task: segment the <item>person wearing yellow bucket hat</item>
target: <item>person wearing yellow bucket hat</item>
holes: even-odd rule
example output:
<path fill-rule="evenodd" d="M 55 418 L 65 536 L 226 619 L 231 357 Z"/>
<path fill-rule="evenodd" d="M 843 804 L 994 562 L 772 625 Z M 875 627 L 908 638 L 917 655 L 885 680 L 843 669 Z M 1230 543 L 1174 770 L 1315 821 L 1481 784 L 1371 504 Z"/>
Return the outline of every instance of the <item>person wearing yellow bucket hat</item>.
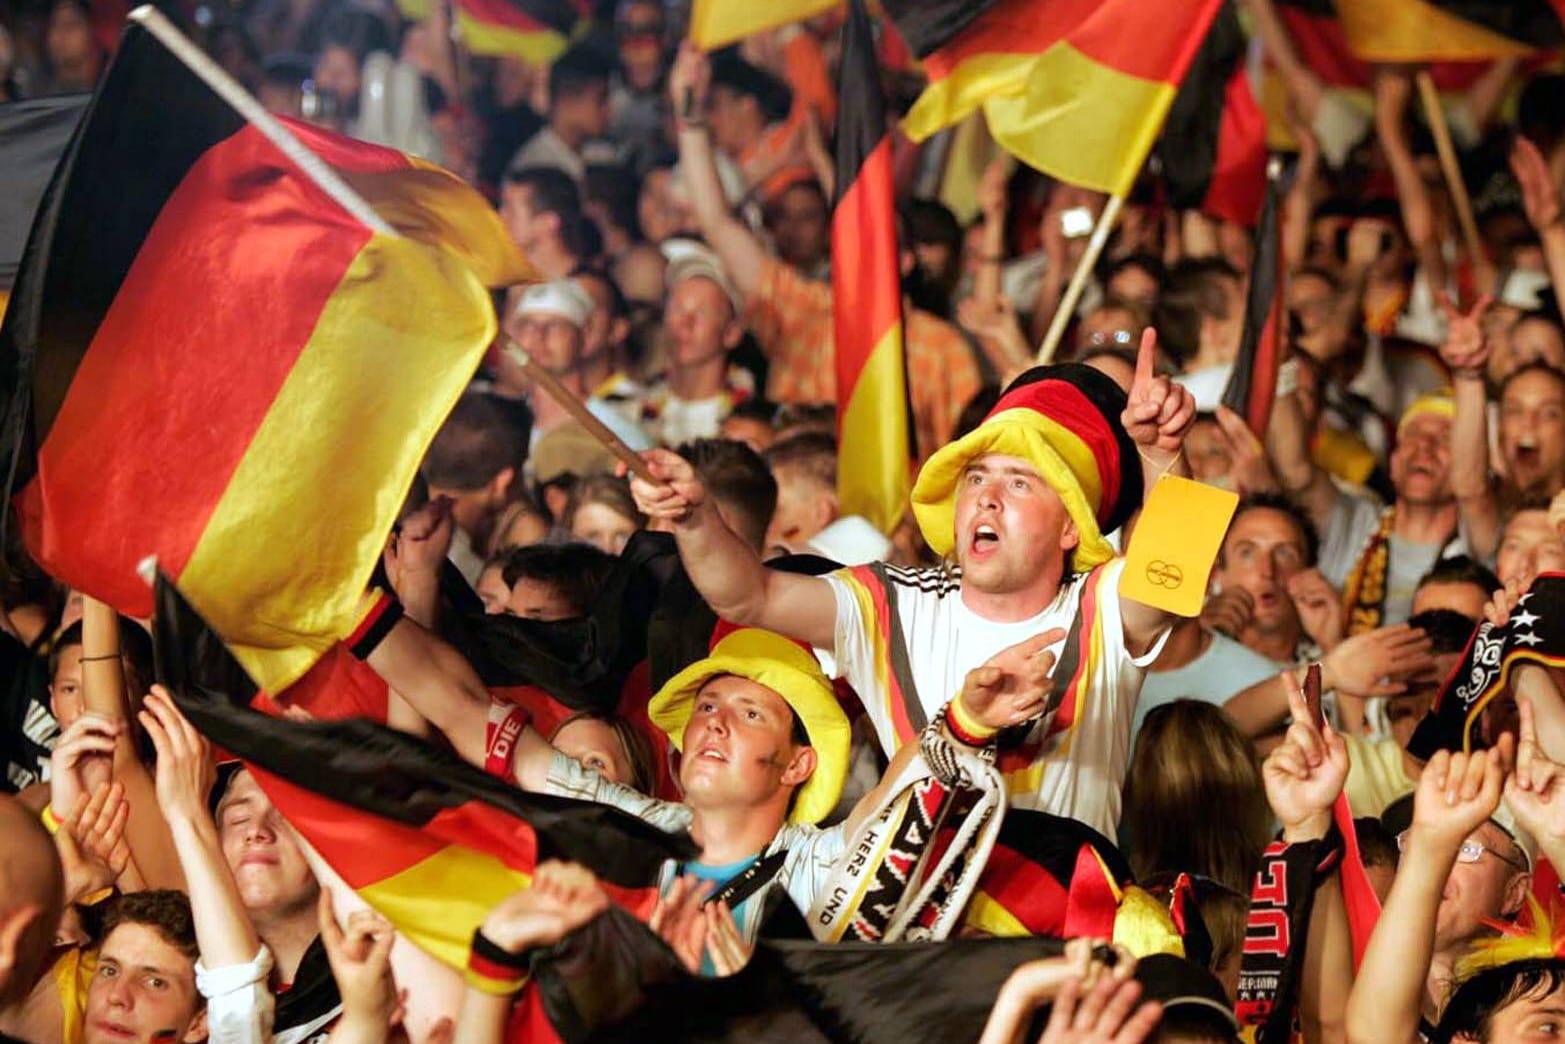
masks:
<path fill-rule="evenodd" d="M 644 456 L 659 483 L 636 480 L 631 487 L 643 512 L 672 524 L 687 573 L 718 615 L 741 625 L 766 627 L 832 652 L 839 669 L 859 694 L 887 753 L 906 745 L 979 666 L 1012 666 L 1024 655 L 1061 659 L 1050 697 L 1025 703 L 1003 692 L 980 710 L 961 697 L 950 704 L 974 738 L 1026 723 L 1030 730 L 1019 754 L 1004 758 L 1011 804 L 1080 819 L 1103 832 L 1112 832 L 1118 813 L 1120 781 L 1128 759 L 1130 722 L 1144 667 L 1156 656 L 1169 617 L 1118 594 L 1122 566 L 1106 537 L 1136 511 L 1147 488 L 1167 471 L 1183 468 L 1178 450 L 1195 413 L 1189 393 L 1153 373 L 1156 337 L 1145 334 L 1129 394 L 1098 370 L 1071 364 L 1034 368 L 1016 379 L 978 429 L 935 452 L 921 470 L 912 497 L 916 520 L 930 546 L 949 560 L 946 569 L 904 570 L 877 563 L 815 578 L 772 571 L 724 525 L 696 475 L 671 454 L 653 450 Z M 1047 633 L 1046 649 L 1023 652 L 1018 646 Z"/>
<path fill-rule="evenodd" d="M 1311 457 L 1304 433 L 1306 421 L 1296 395 L 1291 390 L 1279 395 L 1269 445 L 1278 480 L 1286 494 L 1306 511 L 1321 534 L 1318 570 L 1329 584 L 1343 592 L 1348 636 L 1407 621 L 1418 580 L 1442 558 L 1465 551 L 1458 532 L 1457 476 L 1453 468 L 1453 421 L 1457 407 L 1449 389 L 1415 399 L 1402 413 L 1388 462 L 1395 500 L 1388 508 L 1371 493 L 1341 488 Z M 1486 474 L 1486 456 L 1479 464 Z"/>

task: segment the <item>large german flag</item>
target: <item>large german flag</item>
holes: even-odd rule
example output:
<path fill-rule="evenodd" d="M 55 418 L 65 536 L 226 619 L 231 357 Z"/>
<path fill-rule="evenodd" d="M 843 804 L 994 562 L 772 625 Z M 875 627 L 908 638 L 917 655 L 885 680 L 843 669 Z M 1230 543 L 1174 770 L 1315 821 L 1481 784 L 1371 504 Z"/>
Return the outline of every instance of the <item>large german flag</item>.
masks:
<path fill-rule="evenodd" d="M 1179 84 L 1222 0 L 1149 3 L 1144 0 L 886 0 L 884 5 L 912 50 L 924 63 L 930 83 L 906 119 L 904 130 L 919 141 L 982 106 L 995 140 L 1025 162 L 1057 178 L 1103 192 L 1127 193 L 1158 133 Z"/>
<path fill-rule="evenodd" d="M 1476 61 L 1508 56 L 1521 56 L 1565 45 L 1564 4 L 1557 0 L 1334 0 L 1349 47 L 1365 62 Z"/>
<path fill-rule="evenodd" d="M 837 194 L 832 221 L 832 277 L 838 408 L 839 465 L 838 494 L 844 513 L 862 515 L 884 532 L 893 531 L 906 511 L 913 453 L 904 349 L 891 151 L 870 23 L 862 0 L 853 0 L 843 33 L 839 96 L 856 102 L 839 106 L 836 139 Z"/>
<path fill-rule="evenodd" d="M 387 150 L 298 125 L 276 131 L 298 162 L 197 76 L 153 33 L 175 32 L 145 8 L 146 25 L 134 23 L 44 197 L 0 337 L 0 387 L 5 410 L 0 446 L 28 550 L 51 574 L 131 615 L 147 616 L 151 601 L 137 564 L 154 555 L 233 645 L 246 668 L 271 691 L 281 691 L 352 625 L 357 603 L 427 443 L 472 374 L 496 327 L 486 286 L 520 281 L 526 270 L 492 208 L 453 175 Z"/>
<path fill-rule="evenodd" d="M 557 0 L 454 0 L 457 22 L 463 46 L 474 55 L 521 58 L 534 64 L 547 64 L 568 48 L 577 23 L 579 12 L 575 5 Z M 418 21 L 429 18 L 434 3 L 444 3 L 448 0 L 397 0 L 397 7 L 404 16 Z"/>
<path fill-rule="evenodd" d="M 216 635 L 161 573 L 157 584 L 154 638 L 159 680 L 168 686 L 179 708 L 205 737 L 245 763 L 285 818 L 358 893 L 423 950 L 450 966 L 466 970 L 473 931 L 501 899 L 528 885 L 538 861 L 555 857 L 584 863 L 602 879 L 613 900 L 644 919 L 656 901 L 658 873 L 665 858 L 693 859 L 697 851 L 687 837 L 666 834 L 607 806 L 521 792 L 426 743 L 365 719 L 302 723 L 265 714 L 249 706 L 272 707 L 264 694 L 257 697 Z M 476 973 L 469 980 L 503 993 L 501 982 Z"/>

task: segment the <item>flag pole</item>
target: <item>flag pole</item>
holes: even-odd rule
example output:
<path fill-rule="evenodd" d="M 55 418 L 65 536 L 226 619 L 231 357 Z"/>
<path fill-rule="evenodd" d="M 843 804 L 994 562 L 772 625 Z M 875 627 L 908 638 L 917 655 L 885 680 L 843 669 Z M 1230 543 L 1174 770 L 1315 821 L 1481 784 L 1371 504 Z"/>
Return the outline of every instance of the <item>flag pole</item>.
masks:
<path fill-rule="evenodd" d="M 1123 193 L 1110 196 L 1062 299 L 1059 303 L 1035 360 L 1039 364 L 1048 364 L 1053 360 L 1070 318 L 1076 307 L 1116 220 L 1125 201 Z"/>
<path fill-rule="evenodd" d="M 1482 264 L 1485 260 L 1482 244 L 1475 221 L 1471 202 L 1461 172 L 1447 122 L 1440 104 L 1438 91 L 1427 69 L 1422 69 L 1415 76 L 1425 116 L 1434 138 L 1440 163 L 1453 203 L 1470 258 L 1475 266 Z"/>
<path fill-rule="evenodd" d="M 563 385 L 555 375 L 536 363 L 520 345 L 510 339 L 504 349 L 505 355 L 523 369 L 528 376 L 547 394 L 633 473 L 648 483 L 663 485 L 663 481 L 655 476 L 640 456 L 593 413 L 582 399 Z"/>
<path fill-rule="evenodd" d="M 316 185 L 360 223 L 383 235 L 395 236 L 396 232 L 318 156 L 304 145 L 233 78 L 178 30 L 163 14 L 150 5 L 142 5 L 127 16 L 144 27 L 217 94 L 301 169 Z"/>

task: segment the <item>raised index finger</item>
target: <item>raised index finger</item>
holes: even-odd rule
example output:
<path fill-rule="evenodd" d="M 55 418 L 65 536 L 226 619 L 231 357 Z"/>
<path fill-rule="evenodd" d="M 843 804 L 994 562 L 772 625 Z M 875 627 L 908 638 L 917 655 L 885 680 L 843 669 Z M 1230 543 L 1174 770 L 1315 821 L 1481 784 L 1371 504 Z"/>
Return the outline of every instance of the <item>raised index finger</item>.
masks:
<path fill-rule="evenodd" d="M 1151 382 L 1154 376 L 1154 367 L 1157 338 L 1156 331 L 1150 326 L 1143 330 L 1138 353 L 1132 389 L 1141 389 Z"/>

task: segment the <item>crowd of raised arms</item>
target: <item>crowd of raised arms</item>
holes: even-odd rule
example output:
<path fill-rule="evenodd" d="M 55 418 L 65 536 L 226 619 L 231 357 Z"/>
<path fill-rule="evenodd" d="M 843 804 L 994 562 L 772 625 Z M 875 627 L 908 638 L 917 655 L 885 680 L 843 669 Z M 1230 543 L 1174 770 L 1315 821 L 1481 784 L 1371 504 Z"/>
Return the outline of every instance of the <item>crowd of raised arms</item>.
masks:
<path fill-rule="evenodd" d="M 993 968 L 994 938 L 1062 938 L 980 980 L 983 1042 L 1533 1042 L 1565 1037 L 1565 579 L 1565 412 L 1565 75 L 1534 59 L 1494 60 L 1442 93 L 1469 200 L 1455 201 L 1408 66 L 1377 65 L 1346 132 L 1341 99 L 1294 48 L 1271 0 L 1240 2 L 1290 144 L 1279 212 L 1281 362 L 1263 431 L 1222 402 L 1246 337 L 1246 289 L 1260 274 L 1255 229 L 1169 204 L 1156 163 L 1141 173 L 1077 302 L 1065 292 L 1108 197 L 1039 175 L 980 140 L 966 180 L 948 176 L 955 132 L 893 148 L 912 462 L 910 503 L 891 533 L 841 507 L 832 279 L 833 137 L 842 9 L 705 53 L 683 38 L 684 4 L 661 0 L 591 2 L 566 50 L 546 62 L 453 56 L 445 2 L 415 21 L 385 0 L 181 0 L 166 11 L 270 111 L 427 157 L 488 195 L 537 279 L 495 295 L 501 337 L 425 453 L 341 667 L 380 723 L 523 792 L 612 807 L 614 831 L 633 819 L 693 844 L 661 865 L 640 928 L 686 984 L 739 976 L 782 940 L 947 946 L 911 994 Z M 584 1004 L 575 1028 L 520 1017 L 575 960 L 602 984 L 627 960 L 621 880 L 540 847 L 528 884 L 482 914 L 465 971 L 413 944 L 403 922 L 473 901 L 461 874 L 405 880 L 393 905 L 292 824 L 277 782 L 210 744 L 154 672 L 152 626 L 56 580 L 29 559 L 12 521 L 0 577 L 0 966 L 0 1039 L 42 1044 L 505 1042 L 610 1032 Z M 87 0 L 0 0 L 0 102 L 94 90 L 122 16 Z M 1176 548 L 1194 533 L 1137 529 L 1142 502 L 1167 475 L 1236 493 L 1198 617 L 1132 597 L 1131 541 Z M 523 634 L 520 657 L 628 627 L 645 655 L 606 703 L 541 684 L 508 696 L 471 652 Z M 635 474 L 562 400 L 540 388 L 543 369 L 641 458 Z M 302 724 L 346 713 L 281 693 L 272 709 Z M 1074 309 L 1052 363 L 1034 356 L 1063 299 Z M 918 93 L 917 72 L 884 69 L 894 115 Z M 837 1009 L 874 1008 L 896 992 L 884 978 Z M 640 604 L 626 576 L 653 562 L 658 595 Z M 674 1006 L 657 1032 L 677 1040 L 702 1012 Z"/>

